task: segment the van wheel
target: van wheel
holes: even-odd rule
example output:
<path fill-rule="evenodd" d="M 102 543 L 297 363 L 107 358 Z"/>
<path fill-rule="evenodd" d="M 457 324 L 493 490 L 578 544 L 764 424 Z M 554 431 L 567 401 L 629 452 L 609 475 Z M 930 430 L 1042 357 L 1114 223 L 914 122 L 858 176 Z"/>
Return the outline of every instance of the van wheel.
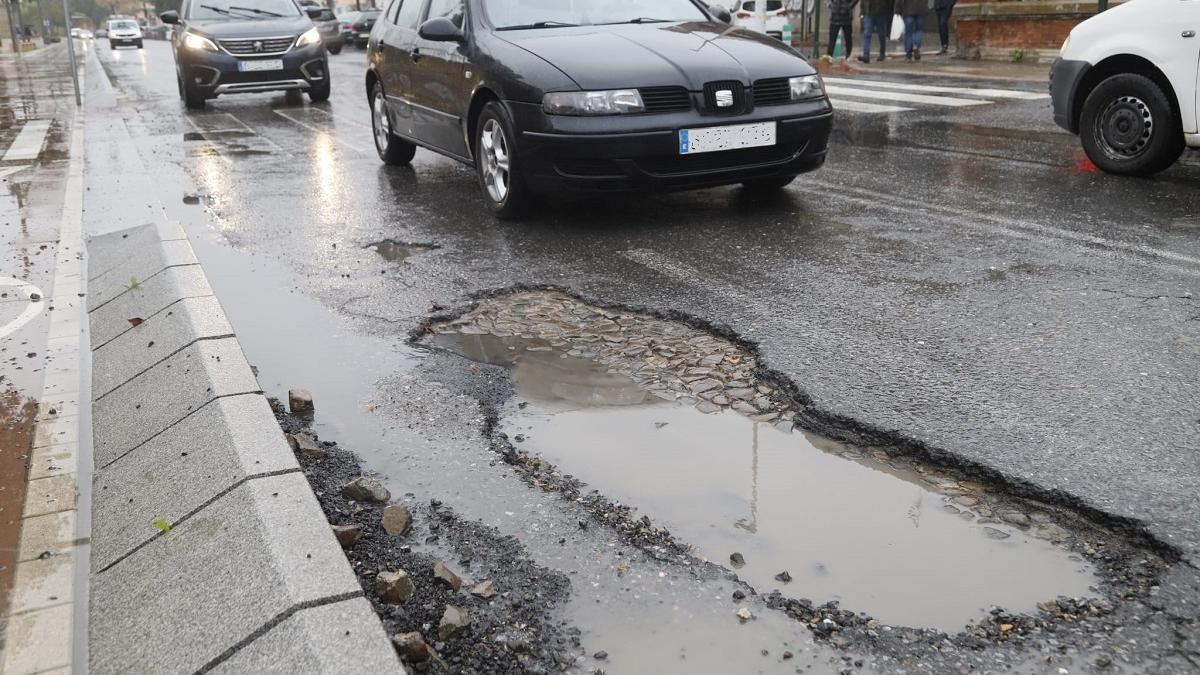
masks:
<path fill-rule="evenodd" d="M 1174 106 L 1159 86 L 1149 78 L 1138 74 L 1127 73 L 1113 76 L 1100 83 L 1087 97 L 1081 113 L 1080 134 L 1083 147 L 1090 160 L 1104 171 L 1120 175 L 1149 176 L 1162 171 L 1172 165 L 1183 152 L 1185 145 L 1183 134 Z"/>

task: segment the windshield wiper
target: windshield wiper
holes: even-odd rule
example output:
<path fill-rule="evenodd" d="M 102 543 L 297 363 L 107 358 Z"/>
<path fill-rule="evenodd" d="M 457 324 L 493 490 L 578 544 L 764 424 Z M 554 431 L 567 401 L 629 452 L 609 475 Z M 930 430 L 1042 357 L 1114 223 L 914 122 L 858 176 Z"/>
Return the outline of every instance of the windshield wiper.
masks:
<path fill-rule="evenodd" d="M 232 16 L 232 13 L 227 9 L 215 6 L 204 4 L 202 4 L 198 7 L 205 9 L 213 11 L 228 16 Z"/>
<path fill-rule="evenodd" d="M 265 15 L 275 17 L 283 17 L 283 14 L 273 12 L 256 8 L 236 6 L 229 6 L 229 9 L 237 11 L 243 11 L 261 15 Z"/>
<path fill-rule="evenodd" d="M 638 17 L 626 21 L 614 22 L 602 25 L 633 24 L 657 23 L 666 22 L 673 22 L 673 20 L 644 17 Z"/>
<path fill-rule="evenodd" d="M 495 29 L 500 31 L 507 30 L 518 30 L 542 28 L 567 27 L 572 27 L 580 25 L 578 24 L 555 21 L 541 21 L 529 24 L 506 26 Z"/>

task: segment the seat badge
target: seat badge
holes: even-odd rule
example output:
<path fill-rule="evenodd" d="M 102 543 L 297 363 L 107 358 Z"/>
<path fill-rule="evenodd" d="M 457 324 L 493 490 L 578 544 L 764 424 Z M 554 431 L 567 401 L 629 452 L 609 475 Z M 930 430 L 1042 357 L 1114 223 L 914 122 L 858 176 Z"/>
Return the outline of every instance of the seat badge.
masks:
<path fill-rule="evenodd" d="M 733 92 L 730 90 L 719 90 L 715 92 L 715 101 L 718 108 L 727 108 L 732 107 L 734 103 Z"/>

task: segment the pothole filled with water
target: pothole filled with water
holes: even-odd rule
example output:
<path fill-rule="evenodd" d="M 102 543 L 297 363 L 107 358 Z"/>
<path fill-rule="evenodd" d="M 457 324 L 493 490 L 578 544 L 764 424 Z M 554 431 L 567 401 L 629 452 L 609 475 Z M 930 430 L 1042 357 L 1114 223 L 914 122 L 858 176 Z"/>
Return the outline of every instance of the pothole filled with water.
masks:
<path fill-rule="evenodd" d="M 779 388 L 758 378 L 754 354 L 731 342 L 680 323 L 639 314 L 602 310 L 557 292 L 527 292 L 489 299 L 459 318 L 433 325 L 431 342 L 473 361 L 508 367 L 517 395 L 501 409 L 500 429 L 520 451 L 534 455 L 579 478 L 610 499 L 632 504 L 691 546 L 699 556 L 729 568 L 760 592 L 779 589 L 785 597 L 829 601 L 888 623 L 953 632 L 984 618 L 993 605 L 1011 612 L 1037 613 L 1040 604 L 1058 597 L 1096 597 L 1097 578 L 1090 562 L 1073 550 L 1079 543 L 1070 529 L 1072 521 L 1053 508 L 1017 498 L 883 448 L 852 447 L 793 427 L 796 406 Z"/>
<path fill-rule="evenodd" d="M 416 243 L 406 243 L 390 239 L 386 239 L 375 243 L 369 244 L 366 248 L 375 252 L 382 258 L 389 262 L 401 262 L 413 256 L 437 249 L 437 245 Z"/>

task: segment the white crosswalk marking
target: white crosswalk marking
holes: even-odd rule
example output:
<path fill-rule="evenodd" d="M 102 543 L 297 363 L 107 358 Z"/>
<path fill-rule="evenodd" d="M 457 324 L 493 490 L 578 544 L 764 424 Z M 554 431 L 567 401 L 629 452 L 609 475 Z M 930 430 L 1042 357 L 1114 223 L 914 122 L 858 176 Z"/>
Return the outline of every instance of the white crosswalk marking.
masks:
<path fill-rule="evenodd" d="M 836 98 L 831 98 L 830 100 L 836 110 L 845 110 L 853 112 L 868 113 L 878 114 L 879 113 L 886 113 L 905 112 L 914 110 L 913 108 L 876 104 Z"/>
<path fill-rule="evenodd" d="M 40 153 L 50 126 L 50 120 L 34 120 L 25 124 L 3 157 L 1 161 L 27 161 L 36 159 Z"/>
<path fill-rule="evenodd" d="M 896 92 L 887 92 L 853 87 L 827 86 L 826 90 L 828 94 L 856 98 L 862 98 L 898 102 L 905 102 L 947 107 L 965 107 L 990 104 L 989 100 L 955 98 L 947 96 L 937 96 Z"/>
<path fill-rule="evenodd" d="M 931 93 L 948 94 L 1019 100 L 1042 100 L 1051 98 L 1048 93 L 988 88 L 960 87 L 952 87 L 881 81 L 844 78 L 824 78 L 824 82 L 830 84 L 907 91 L 922 93 Z"/>

